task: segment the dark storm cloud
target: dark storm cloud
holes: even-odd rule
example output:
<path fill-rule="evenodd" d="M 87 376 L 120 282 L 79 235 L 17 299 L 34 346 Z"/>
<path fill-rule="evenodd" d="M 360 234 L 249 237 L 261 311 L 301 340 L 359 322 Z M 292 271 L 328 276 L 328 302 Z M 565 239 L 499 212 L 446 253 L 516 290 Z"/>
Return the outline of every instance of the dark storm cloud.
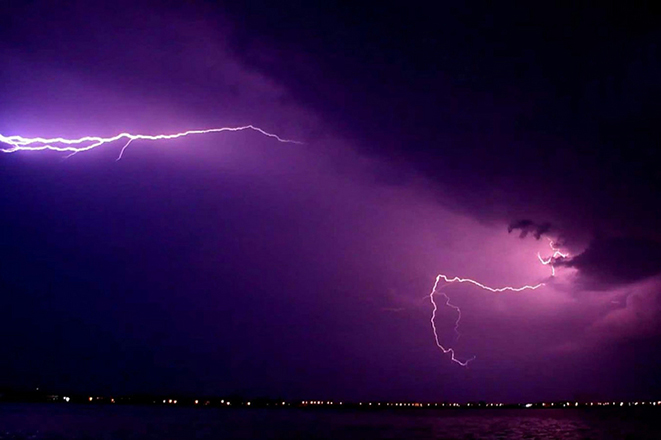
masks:
<path fill-rule="evenodd" d="M 192 139 L 178 144 L 132 145 L 128 156 L 116 164 L 114 153 L 78 155 L 63 163 L 49 155 L 2 155 L 1 244 L 0 286 L 11 290 L 0 298 L 0 331 L 12 356 L 0 364 L 1 381 L 134 391 L 142 389 L 216 393 L 234 389 L 265 395 L 455 399 L 533 399 L 570 397 L 575 389 L 561 378 L 580 380 L 610 366 L 583 354 L 547 359 L 544 349 L 573 338 L 617 297 L 599 292 L 593 306 L 549 285 L 533 294 L 495 295 L 455 286 L 451 295 L 466 306 L 461 349 L 481 360 L 469 370 L 454 368 L 437 350 L 430 335 L 429 287 L 439 272 L 470 276 L 493 285 L 528 283 L 549 276 L 550 270 L 535 259 L 536 251 L 549 252 L 548 243 L 508 236 L 503 229 L 512 219 L 548 219 L 555 235 L 591 237 L 593 229 L 654 236 L 658 219 L 657 143 L 658 57 L 648 13 L 633 21 L 578 6 L 575 10 L 484 8 L 455 3 L 434 15 L 421 8 L 360 3 L 327 6 L 318 2 L 146 3 L 120 0 L 109 2 L 3 2 L 0 46 L 6 66 L 0 74 L 0 128 L 2 133 L 158 131 L 249 122 L 305 142 L 305 146 L 273 145 L 269 140 L 240 136 Z M 656 284 L 627 300 L 626 316 L 611 315 L 608 328 L 638 327 L 640 313 L 654 303 Z M 597 252 L 577 259 L 575 267 L 584 278 L 597 279 L 615 265 L 600 262 Z M 637 382 L 635 373 L 618 375 L 618 383 L 652 394 L 660 388 Z M 544 225 L 526 221 L 515 230 L 543 236 Z M 644 367 L 657 374 L 659 362 Z M 455 315 L 438 322 L 452 326 Z"/>
<path fill-rule="evenodd" d="M 587 4 L 541 8 L 532 3 L 514 8 L 468 4 L 438 5 L 435 15 L 422 8 L 355 3 L 345 8 L 264 2 L 249 11 L 237 1 L 227 6 L 228 13 L 241 23 L 233 40 L 237 56 L 288 86 L 293 98 L 316 110 L 327 124 L 357 143 L 363 152 L 383 157 L 403 168 L 410 167 L 430 179 L 440 202 L 487 224 L 507 225 L 513 219 L 542 219 L 553 224 L 553 238 L 561 237 L 571 255 L 580 254 L 597 231 L 607 236 L 638 236 L 648 240 L 661 240 L 659 231 L 661 180 L 658 173 L 660 134 L 661 67 L 659 19 L 648 6 L 596 6 Z M 654 263 L 641 261 L 640 248 L 624 255 L 600 255 L 608 250 L 596 244 L 574 262 L 583 285 L 608 289 L 655 272 Z M 545 332 L 536 334 L 536 340 L 571 327 L 571 321 L 592 320 L 599 307 L 614 307 L 601 291 L 593 305 L 585 296 L 566 300 L 572 306 Z M 624 389 L 637 387 L 620 374 L 617 381 Z M 628 310 L 627 321 L 635 324 L 638 314 Z M 548 289 L 549 298 L 559 299 L 560 291 Z M 572 341 L 581 328 L 572 328 L 568 340 Z M 529 225 L 522 235 L 537 231 Z M 590 348 L 581 344 L 579 354 Z M 570 282 L 569 291 L 578 288 Z"/>
<path fill-rule="evenodd" d="M 652 240 L 636 238 L 606 238 L 593 240 L 585 251 L 575 257 L 565 260 L 560 259 L 554 263 L 558 266 L 564 266 L 576 268 L 581 276 L 593 285 L 609 286 L 636 282 L 661 273 L 661 244 Z"/>
<path fill-rule="evenodd" d="M 515 230 L 520 230 L 520 238 L 525 238 L 530 232 L 538 241 L 542 235 L 548 233 L 551 229 L 551 224 L 547 222 L 545 223 L 536 223 L 531 220 L 526 219 L 522 220 L 514 221 L 508 226 L 508 234 Z"/>
<path fill-rule="evenodd" d="M 559 6 L 541 9 L 533 4 L 515 9 L 464 4 L 442 7 L 435 15 L 414 7 L 354 5 L 345 8 L 260 2 L 260 7 L 247 12 L 238 2 L 225 6 L 230 15 L 242 20 L 234 39 L 237 56 L 288 85 L 294 97 L 322 113 L 326 121 L 359 142 L 366 151 L 412 167 L 435 181 L 443 202 L 483 220 L 507 222 L 512 218 L 546 218 L 570 241 L 585 241 L 597 230 L 660 238 L 658 231 L 659 205 L 655 202 L 661 190 L 656 164 L 660 162 L 658 121 L 661 81 L 660 30 L 651 10 L 632 7 Z"/>

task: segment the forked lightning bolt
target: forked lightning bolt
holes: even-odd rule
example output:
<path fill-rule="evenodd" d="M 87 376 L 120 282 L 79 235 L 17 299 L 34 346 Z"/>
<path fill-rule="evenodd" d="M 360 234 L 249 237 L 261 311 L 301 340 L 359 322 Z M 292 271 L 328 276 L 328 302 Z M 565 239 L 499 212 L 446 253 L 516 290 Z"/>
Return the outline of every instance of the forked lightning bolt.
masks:
<path fill-rule="evenodd" d="M 445 347 L 440 343 L 435 323 L 436 314 L 438 307 L 433 297 L 439 293 L 438 283 L 442 280 L 446 283 L 469 283 L 481 288 L 495 293 L 507 291 L 519 292 L 525 290 L 534 290 L 545 285 L 542 283 L 535 285 L 528 285 L 516 288 L 508 286 L 500 288 L 496 288 L 490 287 L 471 279 L 466 279 L 458 277 L 454 277 L 450 278 L 440 273 L 436 278 L 434 285 L 429 295 L 430 301 L 433 307 L 432 315 L 430 320 L 436 344 L 445 354 L 450 354 L 450 359 L 454 362 L 462 366 L 467 366 L 475 357 L 462 361 L 456 358 L 454 349 Z M 458 337 L 459 333 L 458 329 L 461 316 L 461 308 L 450 303 L 450 299 L 444 292 L 439 292 L 446 299 L 445 305 L 457 311 L 458 317 L 455 323 L 454 330 Z"/>
<path fill-rule="evenodd" d="M 4 153 L 14 153 L 24 151 L 41 151 L 46 150 L 71 153 L 70 155 L 91 150 L 122 139 L 127 141 L 122 148 L 117 160 L 119 160 L 130 143 L 137 140 L 148 140 L 153 141 L 174 139 L 192 135 L 207 134 L 225 132 L 235 132 L 247 130 L 251 130 L 285 143 L 295 143 L 300 144 L 300 142 L 283 138 L 252 125 L 193 130 L 170 134 L 163 134 L 151 135 L 123 133 L 110 137 L 87 136 L 70 139 L 58 137 L 54 138 L 44 138 L 40 137 L 30 138 L 18 135 L 8 136 L 0 134 L 0 142 L 9 146 L 0 150 Z"/>
<path fill-rule="evenodd" d="M 559 249 L 555 247 L 555 243 L 549 239 L 549 243 L 552 250 L 554 251 L 552 255 L 545 260 L 539 253 L 537 254 L 538 258 L 543 265 L 551 265 L 552 276 L 555 276 L 555 268 L 553 263 L 560 258 L 568 258 L 570 254 L 566 253 L 562 253 Z"/>
<path fill-rule="evenodd" d="M 458 338 L 460 334 L 458 329 L 461 318 L 461 308 L 451 303 L 447 293 L 439 291 L 445 286 L 454 283 L 467 283 L 488 291 L 495 293 L 506 292 L 506 291 L 519 292 L 526 290 L 535 290 L 545 285 L 543 283 L 532 285 L 526 285 L 519 287 L 506 286 L 498 288 L 490 287 L 472 279 L 456 277 L 449 277 L 443 274 L 439 274 L 436 278 L 434 285 L 429 295 L 430 301 L 433 307 L 432 313 L 430 321 L 436 345 L 442 350 L 444 354 L 449 354 L 452 361 L 462 366 L 467 366 L 475 357 L 470 358 L 464 361 L 458 359 L 453 348 L 444 346 L 440 343 L 435 321 L 436 315 L 438 308 L 434 298 L 435 295 L 441 295 L 445 300 L 445 306 L 449 307 L 457 311 L 458 316 L 455 322 L 454 330 Z M 559 258 L 566 258 L 570 255 L 562 252 L 556 248 L 554 242 L 550 239 L 550 246 L 553 251 L 552 256 L 545 260 L 538 252 L 538 257 L 541 263 L 545 265 L 551 265 L 552 272 L 552 276 L 555 276 L 555 269 L 553 263 Z M 446 283 L 439 287 L 441 281 Z"/>

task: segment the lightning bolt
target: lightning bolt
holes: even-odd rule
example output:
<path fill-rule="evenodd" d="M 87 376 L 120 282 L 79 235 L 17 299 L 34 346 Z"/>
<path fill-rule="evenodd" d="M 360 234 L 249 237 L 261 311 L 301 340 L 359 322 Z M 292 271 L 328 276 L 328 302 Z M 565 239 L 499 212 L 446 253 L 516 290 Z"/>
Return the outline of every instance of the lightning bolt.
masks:
<path fill-rule="evenodd" d="M 82 152 L 88 151 L 125 138 L 126 142 L 121 149 L 117 160 L 121 159 L 128 146 L 135 140 L 148 140 L 153 141 L 174 139 L 194 135 L 251 130 L 275 139 L 279 142 L 301 144 L 301 142 L 283 138 L 252 125 L 191 130 L 172 134 L 163 134 L 151 135 L 123 133 L 110 137 L 87 136 L 70 139 L 60 137 L 52 138 L 44 138 L 40 137 L 30 138 L 17 135 L 7 136 L 0 134 L 0 142 L 9 146 L 5 148 L 0 148 L 1 153 L 14 153 L 24 151 L 42 151 L 46 150 L 71 153 L 66 157 Z M 429 296 L 433 308 L 430 321 L 436 344 L 445 354 L 450 354 L 450 360 L 464 367 L 476 357 L 474 356 L 464 361 L 458 359 L 453 348 L 446 348 L 440 343 L 435 322 L 438 307 L 434 299 L 435 294 L 442 295 L 445 300 L 445 306 L 454 309 L 457 313 L 454 329 L 457 340 L 460 336 L 459 327 L 461 316 L 461 308 L 451 303 L 447 294 L 440 291 L 443 286 L 438 286 L 441 281 L 448 285 L 454 283 L 468 283 L 485 290 L 495 293 L 508 291 L 519 292 L 526 290 L 535 290 L 542 287 L 544 283 L 519 287 L 506 286 L 498 288 L 490 287 L 470 278 L 450 277 L 439 273 Z M 552 276 L 555 276 L 555 268 L 553 262 L 559 258 L 567 258 L 570 254 L 562 253 L 550 239 L 550 246 L 553 251 L 553 255 L 545 259 L 538 253 L 538 259 L 544 265 L 551 265 Z"/>
<path fill-rule="evenodd" d="M 432 313 L 430 321 L 434 337 L 437 347 L 441 349 L 444 354 L 449 354 L 451 361 L 465 367 L 470 362 L 475 359 L 475 356 L 464 361 L 457 359 L 453 348 L 446 348 L 440 343 L 435 321 L 436 315 L 438 308 L 434 298 L 435 294 L 439 294 L 445 298 L 445 305 L 457 311 L 458 316 L 455 322 L 454 330 L 458 338 L 460 334 L 458 329 L 461 317 L 461 309 L 457 306 L 450 303 L 450 299 L 445 292 L 439 292 L 442 287 L 438 287 L 439 283 L 443 281 L 448 284 L 453 283 L 468 283 L 476 286 L 484 290 L 496 293 L 507 291 L 520 292 L 526 290 L 535 290 L 545 285 L 543 282 L 535 285 L 527 285 L 520 287 L 514 287 L 508 286 L 500 288 L 496 288 L 485 285 L 477 281 L 471 279 L 456 277 L 451 278 L 440 273 L 436 278 L 434 285 L 429 295 L 430 301 L 433 307 Z"/>
<path fill-rule="evenodd" d="M 451 361 L 465 367 L 476 357 L 474 356 L 464 361 L 457 358 L 453 348 L 443 346 L 440 342 L 435 322 L 438 306 L 434 298 L 437 295 L 442 296 L 445 300 L 444 306 L 454 309 L 457 313 L 457 318 L 455 322 L 454 330 L 457 340 L 460 335 L 459 330 L 459 325 L 461 318 L 461 309 L 457 306 L 451 303 L 449 297 L 445 292 L 441 292 L 442 288 L 453 283 L 468 283 L 487 291 L 494 293 L 499 293 L 508 291 L 515 292 L 521 292 L 527 290 L 535 290 L 545 285 L 544 283 L 540 283 L 533 285 L 526 285 L 519 287 L 506 286 L 497 288 L 488 286 L 470 278 L 450 277 L 440 273 L 436 278 L 434 285 L 429 295 L 429 298 L 433 308 L 430 320 L 435 342 L 438 348 L 445 354 L 449 354 Z M 543 265 L 551 265 L 552 272 L 552 276 L 555 276 L 555 269 L 553 263 L 559 258 L 567 258 L 570 254 L 561 252 L 555 245 L 554 241 L 549 239 L 551 248 L 553 252 L 552 256 L 544 260 L 538 252 L 537 257 Z M 444 284 L 439 287 L 441 280 Z"/>
<path fill-rule="evenodd" d="M 192 130 L 171 134 L 161 134 L 153 135 L 122 133 L 111 137 L 85 136 L 80 138 L 69 139 L 60 137 L 54 138 L 45 138 L 39 137 L 29 138 L 18 135 L 8 136 L 0 134 L 0 142 L 9 146 L 5 148 L 0 148 L 0 152 L 7 153 L 14 153 L 22 151 L 42 151 L 47 150 L 59 152 L 67 152 L 71 155 L 91 150 L 122 139 L 128 140 L 121 150 L 117 160 L 120 160 L 129 144 L 137 140 L 148 140 L 153 141 L 174 139 L 194 135 L 251 130 L 275 139 L 279 142 L 301 144 L 301 142 L 282 138 L 253 125 Z"/>
<path fill-rule="evenodd" d="M 446 348 L 440 343 L 435 323 L 436 314 L 438 309 L 437 305 L 434 299 L 434 296 L 440 288 L 438 288 L 438 283 L 443 275 L 439 275 L 429 296 L 433 308 L 431 318 L 430 320 L 436 345 L 442 350 L 444 354 L 449 354 L 451 361 L 465 367 L 470 362 L 475 359 L 475 357 L 462 361 L 456 358 L 455 352 L 453 348 Z M 443 292 L 441 292 L 442 296 L 446 299 L 445 305 L 456 310 L 458 313 L 458 317 L 455 323 L 454 329 L 458 339 L 459 335 L 458 327 L 461 317 L 461 312 L 460 308 L 450 303 L 449 297 Z"/>
<path fill-rule="evenodd" d="M 567 253 L 560 252 L 559 248 L 556 248 L 553 240 L 549 239 L 549 243 L 552 250 L 554 251 L 552 255 L 545 260 L 539 253 L 537 255 L 540 262 L 544 265 L 551 265 L 552 276 L 555 276 L 555 268 L 553 264 L 557 259 L 562 258 L 566 258 L 570 255 Z"/>

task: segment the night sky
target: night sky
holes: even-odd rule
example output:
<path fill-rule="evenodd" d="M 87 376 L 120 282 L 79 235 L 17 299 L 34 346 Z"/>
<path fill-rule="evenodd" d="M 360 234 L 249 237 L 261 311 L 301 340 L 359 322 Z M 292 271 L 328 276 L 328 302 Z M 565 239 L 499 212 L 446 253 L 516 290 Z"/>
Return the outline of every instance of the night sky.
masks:
<path fill-rule="evenodd" d="M 387 399 L 520 401 L 554 399 L 658 399 L 661 394 L 661 206 L 660 189 L 661 20 L 650 8 L 602 5 L 543 6 L 534 2 L 433 6 L 408 2 L 317 5 L 313 2 L 11 1 L 0 4 L 0 134 L 36 137 L 111 136 L 121 132 L 152 134 L 251 124 L 303 144 L 281 143 L 251 131 L 205 135 L 158 142 L 135 141 L 116 162 L 122 141 L 72 156 L 50 151 L 0 154 L 0 386 L 98 393 L 176 393 L 342 400 Z M 436 347 L 430 325 L 429 294 L 438 273 L 471 278 L 494 287 L 547 283 L 540 290 L 496 294 L 463 284 L 442 289 L 462 309 L 461 338 L 453 339 L 454 310 L 440 307 L 436 322 L 442 342 L 455 348 L 458 358 L 477 357 L 466 369 L 454 363 Z M 537 258 L 550 256 L 549 238 L 572 256 L 556 263 L 556 278 Z"/>

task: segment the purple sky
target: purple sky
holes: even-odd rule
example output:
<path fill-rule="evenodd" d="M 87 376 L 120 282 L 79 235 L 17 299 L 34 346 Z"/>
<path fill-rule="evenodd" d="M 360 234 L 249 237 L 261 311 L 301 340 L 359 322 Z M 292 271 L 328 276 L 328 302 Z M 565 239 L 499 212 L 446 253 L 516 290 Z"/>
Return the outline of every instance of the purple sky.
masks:
<path fill-rule="evenodd" d="M 7 355 L 0 362 L 0 385 L 102 392 L 178 392 L 321 399 L 531 400 L 590 398 L 658 398 L 661 262 L 658 226 L 658 180 L 653 171 L 656 140 L 646 124 L 656 110 L 647 99 L 659 91 L 658 31 L 644 26 L 632 35 L 608 11 L 572 11 L 594 17 L 593 27 L 564 28 L 560 11 L 541 24 L 535 11 L 510 18 L 524 20 L 508 35 L 501 11 L 454 11 L 447 31 L 440 32 L 419 14 L 409 11 L 400 20 L 422 31 L 390 25 L 400 11 L 292 9 L 259 3 L 260 15 L 234 6 L 90 6 L 83 2 L 65 7 L 39 3 L 3 8 L 11 23 L 1 32 L 0 134 L 73 137 L 130 133 L 171 133 L 190 129 L 251 124 L 305 144 L 282 144 L 251 132 L 207 135 L 163 142 L 134 142 L 116 163 L 121 142 L 63 160 L 60 153 L 20 153 L 0 156 L 2 255 L 0 270 L 0 332 Z M 459 358 L 477 357 L 466 369 L 453 364 L 435 346 L 429 322 L 431 307 L 427 296 L 438 273 L 472 278 L 494 287 L 547 283 L 536 291 L 496 294 L 465 285 L 447 286 L 446 293 L 462 308 L 461 339 L 453 343 L 454 311 L 441 308 L 436 321 L 441 339 L 456 348 Z M 575 258 L 557 267 L 557 278 L 536 257 L 549 255 L 548 238 L 560 240 Z M 523 218 L 552 226 L 541 239 L 508 232 L 508 225 Z M 568 34 L 527 53 L 527 44 L 541 41 L 525 20 L 551 30 L 567 29 Z M 592 32 L 603 28 L 612 33 L 597 47 Z M 575 53 L 567 53 L 566 39 L 576 38 Z M 481 28 L 489 15 L 501 24 Z M 422 52 L 434 48 L 434 62 Z"/>

